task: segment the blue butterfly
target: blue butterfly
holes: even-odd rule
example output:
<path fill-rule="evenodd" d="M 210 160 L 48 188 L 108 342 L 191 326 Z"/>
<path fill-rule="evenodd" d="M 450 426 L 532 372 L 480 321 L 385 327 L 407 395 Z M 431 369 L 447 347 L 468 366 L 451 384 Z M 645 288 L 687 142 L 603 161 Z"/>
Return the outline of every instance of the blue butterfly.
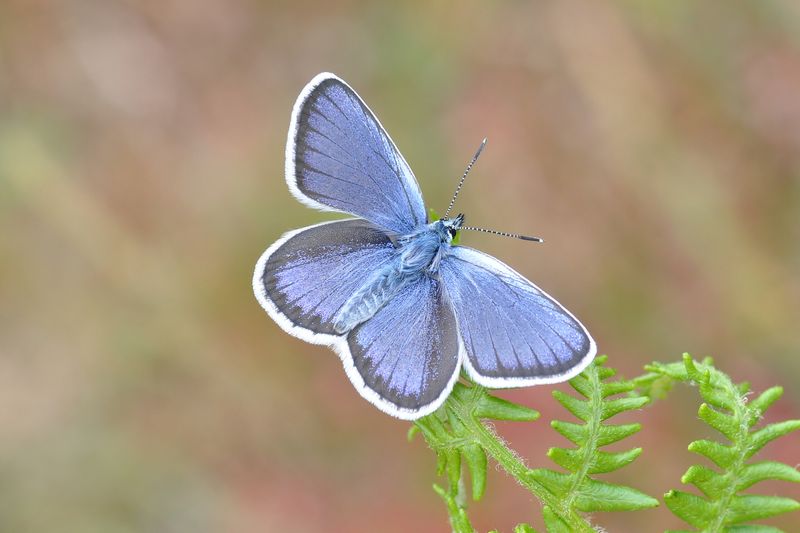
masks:
<path fill-rule="evenodd" d="M 413 420 L 433 412 L 446 400 L 459 376 L 462 364 L 472 381 L 491 388 L 506 388 L 564 381 L 581 372 L 593 359 L 597 346 L 583 325 L 563 306 L 508 266 L 483 252 L 451 242 L 460 230 L 467 228 L 462 214 L 429 222 L 418 182 L 408 165 L 374 114 L 349 85 L 331 73 L 320 73 L 302 90 L 293 108 L 286 150 L 286 181 L 291 192 L 302 203 L 321 210 L 344 212 L 359 217 L 319 224 L 287 232 L 263 253 L 255 268 L 253 286 L 256 297 L 268 314 L 287 332 L 306 341 L 332 347 L 341 357 L 346 373 L 358 392 L 382 411 L 399 418 Z"/>

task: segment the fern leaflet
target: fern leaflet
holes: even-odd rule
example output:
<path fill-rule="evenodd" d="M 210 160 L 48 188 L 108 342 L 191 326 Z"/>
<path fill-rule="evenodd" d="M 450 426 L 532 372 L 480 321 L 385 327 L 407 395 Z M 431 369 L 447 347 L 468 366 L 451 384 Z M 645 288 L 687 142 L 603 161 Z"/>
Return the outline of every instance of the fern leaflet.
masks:
<path fill-rule="evenodd" d="M 780 480 L 799 483 L 800 473 L 794 467 L 775 461 L 750 462 L 751 458 L 769 442 L 800 428 L 800 420 L 788 420 L 753 429 L 764 413 L 783 393 L 782 387 L 771 387 L 751 401 L 747 402 L 748 384 L 735 385 L 726 374 L 713 367 L 711 361 L 696 362 L 685 353 L 682 363 L 665 364 L 655 363 L 646 367 L 651 372 L 636 381 L 644 389 L 664 385 L 664 380 L 696 384 L 704 401 L 698 412 L 701 419 L 725 437 L 727 443 L 708 440 L 696 440 L 689 445 L 689 450 L 708 458 L 719 470 L 701 465 L 691 465 L 681 479 L 682 483 L 695 485 L 703 496 L 673 489 L 665 494 L 665 503 L 674 514 L 698 530 L 709 533 L 746 531 L 767 533 L 780 531 L 770 526 L 748 525 L 744 523 L 799 509 L 800 503 L 791 498 L 740 493 L 759 482 L 766 480 Z"/>
<path fill-rule="evenodd" d="M 619 413 L 640 408 L 649 402 L 649 398 L 634 393 L 635 383 L 623 380 L 608 380 L 616 374 L 614 370 L 603 366 L 606 359 L 604 355 L 598 358 L 581 374 L 569 381 L 570 385 L 584 398 L 579 398 L 557 391 L 552 392 L 556 400 L 583 423 L 576 423 L 553 420 L 551 426 L 574 444 L 574 448 L 551 448 L 547 455 L 567 472 L 544 469 L 531 470 L 528 475 L 543 485 L 556 497 L 557 507 L 545 507 L 544 512 L 545 522 L 550 532 L 565 531 L 569 530 L 557 516 L 580 512 L 637 510 L 657 506 L 658 501 L 633 488 L 597 480 L 592 475 L 615 471 L 632 462 L 642 452 L 641 447 L 619 452 L 610 452 L 599 450 L 604 446 L 621 440 L 639 431 L 639 423 L 615 425 L 604 422 Z"/>

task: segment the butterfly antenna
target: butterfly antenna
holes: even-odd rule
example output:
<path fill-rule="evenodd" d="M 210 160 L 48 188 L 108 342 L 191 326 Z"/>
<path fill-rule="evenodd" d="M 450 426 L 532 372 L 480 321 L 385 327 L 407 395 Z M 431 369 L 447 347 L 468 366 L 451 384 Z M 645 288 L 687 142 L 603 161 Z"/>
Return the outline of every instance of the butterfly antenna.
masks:
<path fill-rule="evenodd" d="M 448 218 L 449 213 L 452 209 L 459 193 L 462 188 L 466 178 L 471 169 L 479 157 L 487 142 L 485 137 L 482 142 L 471 161 L 466 168 L 466 169 L 458 184 L 453 196 L 447 209 L 444 215 L 444 219 Z"/>
<path fill-rule="evenodd" d="M 458 229 L 463 230 L 476 231 L 481 232 L 508 237 L 516 238 L 522 240 L 542 243 L 544 242 L 543 238 L 527 236 L 518 234 L 482 228 L 467 226 L 462 226 Z"/>

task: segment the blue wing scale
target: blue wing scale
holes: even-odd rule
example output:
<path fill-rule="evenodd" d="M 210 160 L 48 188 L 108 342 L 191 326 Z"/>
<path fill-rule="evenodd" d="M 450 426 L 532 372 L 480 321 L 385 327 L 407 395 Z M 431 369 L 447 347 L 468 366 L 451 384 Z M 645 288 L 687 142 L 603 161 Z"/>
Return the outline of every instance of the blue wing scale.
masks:
<path fill-rule="evenodd" d="M 454 315 L 438 281 L 428 276 L 421 276 L 418 280 L 407 286 L 373 317 L 350 332 L 347 339 L 355 368 L 369 388 L 398 409 L 410 412 L 432 411 L 443 402 L 457 377 L 460 364 L 460 344 Z"/>
<path fill-rule="evenodd" d="M 477 382 L 490 387 L 510 387 L 563 381 L 580 372 L 589 363 L 596 353 L 595 343 L 581 323 L 568 311 L 547 294 L 505 264 L 486 254 L 467 247 L 452 247 L 441 264 L 440 275 L 455 313 L 467 355 L 466 368 Z"/>
<path fill-rule="evenodd" d="M 287 159 L 286 178 L 291 191 L 303 202 L 317 208 L 347 212 L 366 219 L 383 228 L 399 234 L 408 233 L 426 223 L 426 214 L 422 197 L 416 178 L 390 138 L 369 108 L 347 84 L 332 74 L 323 73 L 317 76 L 308 84 L 299 97 L 294 109 L 287 144 Z"/>
<path fill-rule="evenodd" d="M 354 219 L 320 224 L 293 232 L 266 251 L 255 272 L 254 287 L 257 295 L 264 306 L 271 305 L 293 326 L 306 330 L 311 334 L 334 335 L 333 317 L 346 301 L 364 282 L 371 273 L 393 259 L 395 252 L 394 245 L 384 231 L 364 220 Z"/>

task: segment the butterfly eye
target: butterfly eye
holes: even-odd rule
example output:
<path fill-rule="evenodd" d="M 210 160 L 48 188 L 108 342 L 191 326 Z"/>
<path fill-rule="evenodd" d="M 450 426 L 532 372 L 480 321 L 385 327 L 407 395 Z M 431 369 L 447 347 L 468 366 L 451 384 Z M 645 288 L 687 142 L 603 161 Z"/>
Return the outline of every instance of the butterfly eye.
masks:
<path fill-rule="evenodd" d="M 449 227 L 448 230 L 449 233 L 451 238 L 455 238 L 457 231 L 455 228 L 451 227 Z"/>

